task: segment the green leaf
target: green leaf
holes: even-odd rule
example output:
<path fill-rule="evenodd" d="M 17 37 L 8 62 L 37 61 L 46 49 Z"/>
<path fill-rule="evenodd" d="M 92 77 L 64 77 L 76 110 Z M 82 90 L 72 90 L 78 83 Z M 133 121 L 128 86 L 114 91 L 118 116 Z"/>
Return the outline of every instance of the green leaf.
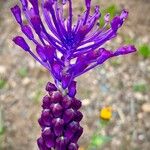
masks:
<path fill-rule="evenodd" d="M 3 89 L 5 87 L 6 83 L 7 83 L 5 79 L 0 79 L 0 89 Z"/>
<path fill-rule="evenodd" d="M 145 93 L 148 89 L 148 88 L 146 84 L 141 84 L 143 83 L 139 84 L 141 83 L 137 84 L 136 83 L 133 87 L 133 89 L 136 93 L 137 92 Z"/>
<path fill-rule="evenodd" d="M 104 10 L 101 11 L 100 25 L 100 27 L 103 27 L 105 23 L 104 18 L 104 17 L 108 12 L 110 15 L 110 19 L 114 18 L 119 11 L 119 10 L 116 5 L 112 4 Z"/>
<path fill-rule="evenodd" d="M 2 116 L 2 111 L 0 107 L 0 136 L 4 134 L 5 130 L 4 122 Z"/>
<path fill-rule="evenodd" d="M 118 13 L 118 9 L 116 5 L 113 4 L 111 5 L 107 8 L 105 9 L 105 13 L 110 13 L 110 17 L 112 18 Z"/>
<path fill-rule="evenodd" d="M 111 141 L 112 138 L 108 136 L 98 135 L 94 135 L 91 140 L 90 148 L 91 146 L 91 148 L 98 147 L 100 148 L 101 147 L 105 144 Z"/>
<path fill-rule="evenodd" d="M 2 125 L 0 125 L 0 135 L 3 135 L 5 131 L 5 127 Z"/>
<path fill-rule="evenodd" d="M 138 51 L 140 55 L 144 57 L 145 58 L 149 58 L 150 56 L 150 45 L 146 44 L 143 44 L 139 46 L 139 51 Z"/>

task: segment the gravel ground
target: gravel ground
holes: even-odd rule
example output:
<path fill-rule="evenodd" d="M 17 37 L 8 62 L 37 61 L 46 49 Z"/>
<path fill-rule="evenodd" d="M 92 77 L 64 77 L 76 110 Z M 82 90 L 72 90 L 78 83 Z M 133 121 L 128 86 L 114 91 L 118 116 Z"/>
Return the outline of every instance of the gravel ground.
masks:
<path fill-rule="evenodd" d="M 101 149 L 106 150 L 149 150 L 150 144 L 150 120 L 149 116 L 150 112 L 150 95 L 149 91 L 150 87 L 150 60 L 143 58 L 137 54 L 128 55 L 128 57 L 115 58 L 107 62 L 102 66 L 95 69 L 84 75 L 78 79 L 78 98 L 82 99 L 83 104 L 82 111 L 84 114 L 84 118 L 82 122 L 84 129 L 84 133 L 80 141 L 81 150 L 86 150 L 92 136 L 99 128 L 99 110 L 104 106 L 112 106 L 113 110 L 113 116 L 108 126 L 100 131 L 100 135 L 107 135 L 112 137 L 111 141 L 104 145 Z M 2 119 L 4 127 L 4 132 L 0 140 L 0 150 L 35 150 L 37 149 L 35 141 L 40 134 L 40 128 L 37 122 L 37 120 L 40 114 L 40 100 L 45 93 L 44 86 L 47 82 L 52 80 L 47 71 L 45 70 L 30 57 L 13 44 L 11 40 L 13 36 L 20 33 L 20 30 L 14 21 L 10 14 L 9 8 L 15 3 L 15 0 L 13 2 L 9 0 L 1 0 L 0 5 L 0 78 L 6 81 L 4 88 L 0 89 L 0 115 Z M 118 36 L 112 43 L 108 43 L 108 46 L 112 48 L 116 48 L 124 42 L 126 37 L 132 38 L 136 41 L 137 45 L 141 43 L 148 43 L 150 39 L 149 35 L 150 33 L 150 17 L 149 13 L 150 7 L 150 0 L 112 0 L 111 2 L 108 0 L 103 1 L 93 0 L 93 5 L 99 3 L 103 9 L 114 3 L 119 8 L 126 7 L 130 12 L 130 16 L 123 28 L 119 32 Z M 136 91 L 133 87 L 138 84 L 142 84 L 147 85 L 143 91 Z M 75 11 L 78 12 L 82 5 L 78 3 L 75 3 Z M 95 148 L 95 150 L 99 150 L 101 148 Z"/>

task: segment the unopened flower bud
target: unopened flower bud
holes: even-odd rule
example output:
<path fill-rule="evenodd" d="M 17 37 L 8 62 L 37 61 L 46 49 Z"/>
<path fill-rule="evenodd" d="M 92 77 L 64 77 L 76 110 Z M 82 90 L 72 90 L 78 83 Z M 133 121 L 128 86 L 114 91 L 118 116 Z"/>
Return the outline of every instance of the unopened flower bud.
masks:
<path fill-rule="evenodd" d="M 71 106 L 72 100 L 70 97 L 66 96 L 65 96 L 62 101 L 62 107 L 65 109 L 69 108 Z"/>
<path fill-rule="evenodd" d="M 57 138 L 56 141 L 56 150 L 67 150 L 67 146 L 68 142 L 69 142 L 67 138 L 62 136 L 62 137 Z"/>
<path fill-rule="evenodd" d="M 67 127 L 66 131 L 65 132 L 65 136 L 69 139 L 71 139 L 74 135 L 74 133 L 78 130 L 79 126 L 79 123 L 74 121 L 70 123 Z"/>
<path fill-rule="evenodd" d="M 81 101 L 76 99 L 75 97 L 72 101 L 71 107 L 76 110 L 77 110 L 81 107 L 82 103 Z"/>
<path fill-rule="evenodd" d="M 83 129 L 84 128 L 80 127 L 78 129 L 71 140 L 72 142 L 76 143 L 82 134 L 83 133 Z"/>
<path fill-rule="evenodd" d="M 75 114 L 74 121 L 80 122 L 82 120 L 83 116 L 83 115 L 80 111 L 76 111 Z"/>
<path fill-rule="evenodd" d="M 68 147 L 68 150 L 78 150 L 78 146 L 79 147 L 76 143 L 70 143 Z"/>
<path fill-rule="evenodd" d="M 63 109 L 61 105 L 58 103 L 54 103 L 56 104 L 51 104 L 50 109 L 55 117 L 60 117 L 62 114 Z"/>
<path fill-rule="evenodd" d="M 38 122 L 42 129 L 45 125 L 42 118 L 40 118 L 39 117 Z"/>
<path fill-rule="evenodd" d="M 53 127 L 55 135 L 57 136 L 61 136 L 63 133 L 64 125 L 63 127 L 64 123 L 63 119 L 57 118 L 56 118 L 52 120 Z"/>
<path fill-rule="evenodd" d="M 51 130 L 51 128 L 45 128 L 43 132 L 42 131 L 42 136 L 47 147 L 50 148 L 54 147 L 55 143 L 55 137 Z"/>
<path fill-rule="evenodd" d="M 43 109 L 49 109 L 50 107 L 51 102 L 50 101 L 50 97 L 46 95 L 47 96 L 43 97 L 43 104 L 42 105 Z"/>
<path fill-rule="evenodd" d="M 42 137 L 41 137 L 37 139 L 37 143 L 40 150 L 49 150 L 46 146 Z"/>
<path fill-rule="evenodd" d="M 53 91 L 57 91 L 57 89 L 55 85 L 50 82 L 48 82 L 46 86 L 46 91 L 50 92 Z"/>
<path fill-rule="evenodd" d="M 67 109 L 64 113 L 63 118 L 65 123 L 68 123 L 69 122 L 74 118 L 75 112 L 73 109 Z"/>
<path fill-rule="evenodd" d="M 41 118 L 43 123 L 44 123 L 45 126 L 50 126 L 51 125 L 52 115 L 50 112 L 50 110 L 46 109 L 45 108 L 42 112 Z"/>
<path fill-rule="evenodd" d="M 55 103 L 60 102 L 62 99 L 62 94 L 58 91 L 54 91 L 50 93 L 50 97 L 52 102 Z"/>

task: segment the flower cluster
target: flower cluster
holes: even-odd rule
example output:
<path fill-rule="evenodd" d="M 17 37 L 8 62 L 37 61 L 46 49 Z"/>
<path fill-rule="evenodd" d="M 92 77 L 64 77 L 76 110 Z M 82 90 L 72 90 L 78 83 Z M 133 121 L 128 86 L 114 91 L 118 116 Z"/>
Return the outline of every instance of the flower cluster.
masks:
<path fill-rule="evenodd" d="M 65 95 L 65 96 L 57 89 L 55 85 L 49 82 L 48 81 L 46 88 L 47 93 L 48 91 L 49 96 L 47 95 L 43 98 L 43 102 L 42 106 L 43 110 L 41 116 L 39 120 L 39 123 L 42 129 L 42 134 L 40 138 L 38 140 L 38 145 L 40 150 L 51 150 L 49 149 L 54 148 L 57 150 L 77 150 L 78 146 L 77 142 L 83 131 L 83 129 L 80 125 L 80 122 L 83 116 L 79 109 L 81 106 L 81 101 L 75 98 L 70 98 L 69 96 Z"/>
<path fill-rule="evenodd" d="M 22 36 L 18 36 L 13 39 L 14 43 L 21 47 L 24 51 L 28 53 L 49 71 L 54 79 L 55 85 L 51 83 L 47 83 L 46 89 L 50 95 L 43 98 L 43 110 L 39 123 L 42 129 L 42 134 L 38 141 L 39 150 L 49 150 L 53 149 L 60 150 L 77 150 L 78 146 L 77 142 L 82 133 L 83 130 L 80 124 L 82 117 L 82 113 L 78 110 L 81 106 L 81 102 L 75 98 L 76 92 L 76 83 L 75 78 L 83 74 L 97 66 L 103 63 L 110 58 L 120 55 L 131 53 L 136 51 L 136 49 L 133 45 L 123 46 L 115 50 L 106 50 L 103 45 L 108 41 L 116 37 L 118 30 L 123 24 L 128 15 L 128 11 L 123 10 L 120 15 L 116 15 L 111 21 L 108 13 L 104 18 L 105 22 L 104 26 L 100 29 L 99 22 L 101 15 L 99 6 L 95 6 L 94 12 L 91 14 L 91 0 L 85 0 L 85 10 L 83 14 L 79 15 L 76 23 L 73 18 L 73 13 L 72 0 L 20 0 L 22 7 L 22 11 L 18 5 L 14 6 L 11 10 L 24 35 L 35 45 L 35 50 L 30 47 Z M 68 5 L 67 18 L 63 8 Z M 22 20 L 22 12 L 23 12 L 27 21 Z"/>

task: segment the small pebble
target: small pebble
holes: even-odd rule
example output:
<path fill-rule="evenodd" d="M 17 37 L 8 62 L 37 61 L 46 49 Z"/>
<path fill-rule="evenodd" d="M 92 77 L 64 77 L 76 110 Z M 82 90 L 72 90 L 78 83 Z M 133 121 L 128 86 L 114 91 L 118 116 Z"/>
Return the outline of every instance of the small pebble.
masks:
<path fill-rule="evenodd" d="M 143 112 L 150 113 L 150 103 L 146 103 L 142 105 L 142 108 Z"/>
<path fill-rule="evenodd" d="M 0 66 L 0 74 L 5 74 L 6 72 L 6 67 L 1 65 Z"/>
<path fill-rule="evenodd" d="M 26 78 L 23 79 L 22 82 L 23 85 L 27 85 L 32 81 L 30 79 L 26 77 Z"/>

